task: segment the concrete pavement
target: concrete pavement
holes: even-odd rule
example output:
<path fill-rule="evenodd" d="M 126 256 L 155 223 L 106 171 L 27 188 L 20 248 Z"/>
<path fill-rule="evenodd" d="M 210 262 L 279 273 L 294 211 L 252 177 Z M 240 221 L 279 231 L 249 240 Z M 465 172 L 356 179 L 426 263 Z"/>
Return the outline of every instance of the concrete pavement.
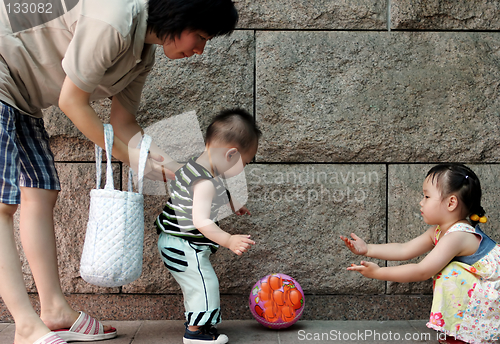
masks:
<path fill-rule="evenodd" d="M 229 338 L 229 344 L 325 344 L 344 343 L 348 344 L 363 343 L 385 344 L 394 343 L 423 343 L 434 344 L 438 343 L 437 333 L 425 326 L 426 320 L 401 321 L 299 321 L 291 327 L 281 330 L 271 330 L 252 320 L 233 320 L 222 322 L 218 327 L 220 333 L 225 333 Z M 116 344 L 182 344 L 182 338 L 184 331 L 183 321 L 155 321 L 150 320 L 146 321 L 105 321 L 105 323 L 116 327 L 119 334 L 117 338 L 107 341 L 89 343 Z M 14 324 L 0 323 L 0 344 L 13 344 Z"/>

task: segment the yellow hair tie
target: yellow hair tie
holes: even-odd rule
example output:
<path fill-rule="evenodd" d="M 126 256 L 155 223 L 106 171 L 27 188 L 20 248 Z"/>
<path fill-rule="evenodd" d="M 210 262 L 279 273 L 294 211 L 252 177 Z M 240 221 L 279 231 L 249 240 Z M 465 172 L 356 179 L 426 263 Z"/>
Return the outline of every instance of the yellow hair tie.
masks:
<path fill-rule="evenodd" d="M 486 223 L 487 221 L 487 220 L 486 216 L 479 217 L 477 214 L 474 214 L 470 216 L 470 220 L 475 222 Z"/>

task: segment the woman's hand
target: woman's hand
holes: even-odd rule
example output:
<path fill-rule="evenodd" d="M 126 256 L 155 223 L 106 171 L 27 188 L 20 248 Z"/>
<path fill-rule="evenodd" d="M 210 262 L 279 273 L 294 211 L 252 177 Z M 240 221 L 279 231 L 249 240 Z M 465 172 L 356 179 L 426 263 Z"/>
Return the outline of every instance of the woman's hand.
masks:
<path fill-rule="evenodd" d="M 175 179 L 175 173 L 182 165 L 172 160 L 166 162 L 164 156 L 150 152 L 146 165 L 145 172 L 145 177 L 152 180 L 157 180 L 165 182 Z"/>
<path fill-rule="evenodd" d="M 351 233 L 352 240 L 346 237 L 340 235 L 340 239 L 344 241 L 345 245 L 349 248 L 352 253 L 359 255 L 366 255 L 368 251 L 368 247 L 366 243 L 363 240 L 353 233 Z"/>
<path fill-rule="evenodd" d="M 359 265 L 351 264 L 351 266 L 347 268 L 347 270 L 352 271 L 356 271 L 360 273 L 364 276 L 368 278 L 375 278 L 377 272 L 380 268 L 377 264 L 370 262 L 365 261 L 361 261 Z"/>
<path fill-rule="evenodd" d="M 162 151 L 152 141 L 150 148 L 149 153 L 144 172 L 144 176 L 149 179 L 167 182 L 167 180 L 171 180 L 175 179 L 175 173 L 182 165 L 171 159 L 167 154 Z M 138 170 L 140 151 L 137 147 L 141 134 L 137 133 L 129 142 L 128 147 L 128 157 L 129 159 L 128 164 L 134 171 Z"/>

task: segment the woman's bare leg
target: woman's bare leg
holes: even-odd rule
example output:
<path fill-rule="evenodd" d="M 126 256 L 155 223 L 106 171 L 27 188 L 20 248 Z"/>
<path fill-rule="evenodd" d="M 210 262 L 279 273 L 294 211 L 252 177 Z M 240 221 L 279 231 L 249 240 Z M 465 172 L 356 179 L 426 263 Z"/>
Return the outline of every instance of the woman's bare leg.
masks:
<path fill-rule="evenodd" d="M 35 281 L 40 300 L 41 310 L 41 320 L 52 330 L 71 327 L 80 314 L 74 311 L 69 305 L 63 294 L 60 283 L 57 259 L 57 253 L 54 229 L 53 212 L 59 191 L 25 187 L 21 187 L 21 207 L 20 226 L 21 242 Z"/>
<path fill-rule="evenodd" d="M 22 245 L 36 283 L 41 305 L 41 320 L 52 330 L 68 328 L 77 320 L 79 313 L 73 310 L 67 302 L 61 288 L 58 269 L 56 243 L 54 230 L 53 211 L 59 191 L 34 188 L 21 187 L 21 206 L 20 229 Z M 112 326 L 104 326 L 105 331 L 109 330 Z"/>
<path fill-rule="evenodd" d="M 16 325 L 15 340 L 15 344 L 31 344 L 36 340 L 50 332 L 33 309 L 27 293 L 22 273 L 22 268 L 15 240 L 13 226 L 13 217 L 18 205 L 9 205 L 0 203 L 0 281 L 0 295 L 14 319 Z"/>

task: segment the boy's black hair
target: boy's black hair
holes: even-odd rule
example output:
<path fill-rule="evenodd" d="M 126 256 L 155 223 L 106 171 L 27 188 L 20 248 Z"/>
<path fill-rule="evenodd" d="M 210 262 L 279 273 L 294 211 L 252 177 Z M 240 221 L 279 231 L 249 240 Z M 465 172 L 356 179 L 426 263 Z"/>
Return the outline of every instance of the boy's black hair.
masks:
<path fill-rule="evenodd" d="M 461 164 L 439 164 L 430 169 L 426 177 L 430 177 L 432 182 L 436 182 L 437 187 L 443 197 L 446 197 L 452 194 L 456 194 L 460 202 L 464 205 L 464 209 L 466 212 L 466 217 L 476 213 L 480 217 L 484 216 L 485 212 L 481 205 L 481 201 L 482 193 L 479 179 L 475 173 L 469 168 Z M 470 220 L 475 227 L 477 221 Z"/>
<path fill-rule="evenodd" d="M 194 30 L 200 30 L 211 36 L 215 36 L 226 35 L 232 33 L 238 21 L 238 14 L 233 2 L 230 0 L 148 0 L 148 31 L 153 31 L 161 40 L 173 39 L 180 36 L 185 29 Z"/>
<path fill-rule="evenodd" d="M 206 138 L 206 143 L 208 144 L 215 141 L 221 141 L 230 144 L 234 144 L 240 151 L 244 152 L 258 144 L 258 140 L 262 134 L 255 122 L 254 118 L 246 110 L 239 108 L 222 110 L 212 121 L 207 129 Z"/>

